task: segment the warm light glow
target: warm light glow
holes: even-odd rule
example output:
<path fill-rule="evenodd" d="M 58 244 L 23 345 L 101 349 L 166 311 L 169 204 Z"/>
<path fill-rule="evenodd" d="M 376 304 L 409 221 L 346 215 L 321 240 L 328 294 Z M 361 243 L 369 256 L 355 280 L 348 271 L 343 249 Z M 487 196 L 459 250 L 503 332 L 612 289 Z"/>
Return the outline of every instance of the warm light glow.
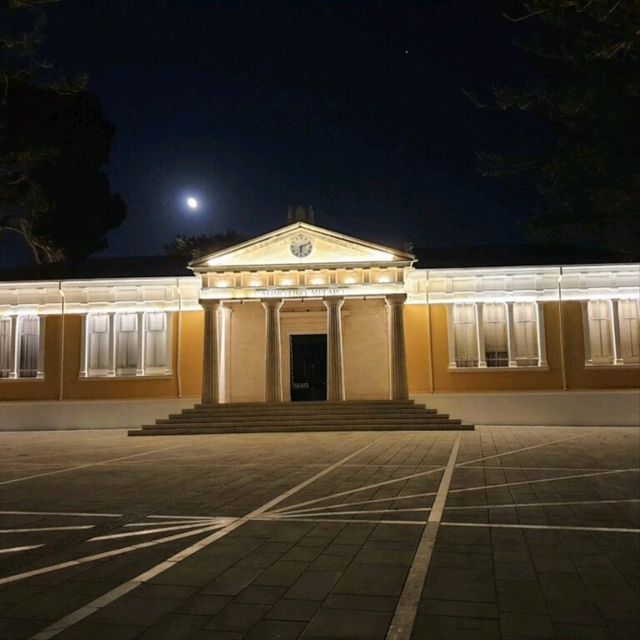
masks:
<path fill-rule="evenodd" d="M 344 283 L 349 284 L 353 284 L 357 281 L 356 280 L 353 276 L 348 276 L 344 278 Z"/>
<path fill-rule="evenodd" d="M 257 287 L 261 286 L 262 283 L 258 280 L 253 280 L 249 283 L 251 287 Z"/>
<path fill-rule="evenodd" d="M 311 284 L 316 285 L 320 285 L 325 283 L 325 280 L 322 278 L 314 278 L 311 280 Z"/>
<path fill-rule="evenodd" d="M 218 287 L 223 288 L 225 288 L 229 286 L 229 282 L 226 280 L 221 280 L 216 283 Z"/>
<path fill-rule="evenodd" d="M 189 208 L 194 210 L 198 208 L 199 204 L 196 198 L 192 197 L 188 197 L 186 203 L 187 201 L 187 205 Z"/>
<path fill-rule="evenodd" d="M 387 252 L 377 251 L 375 253 L 375 257 L 377 260 L 384 261 L 389 261 L 393 260 L 393 254 Z"/>
<path fill-rule="evenodd" d="M 294 284 L 294 281 L 290 278 L 285 278 L 280 281 L 280 283 L 281 285 L 286 286 L 290 286 Z"/>
<path fill-rule="evenodd" d="M 387 283 L 391 282 L 391 279 L 387 276 L 381 276 L 377 278 L 377 282 L 380 283 Z"/>

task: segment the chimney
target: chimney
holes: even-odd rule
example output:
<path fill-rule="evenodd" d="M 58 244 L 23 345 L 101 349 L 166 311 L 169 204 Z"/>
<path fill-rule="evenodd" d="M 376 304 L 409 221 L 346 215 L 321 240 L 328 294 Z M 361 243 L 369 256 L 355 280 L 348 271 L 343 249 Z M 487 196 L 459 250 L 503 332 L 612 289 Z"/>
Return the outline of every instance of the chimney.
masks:
<path fill-rule="evenodd" d="M 314 225 L 315 223 L 315 213 L 312 206 L 300 205 L 293 207 L 290 205 L 287 211 L 287 220 L 288 224 L 292 224 L 296 222 L 303 222 Z"/>

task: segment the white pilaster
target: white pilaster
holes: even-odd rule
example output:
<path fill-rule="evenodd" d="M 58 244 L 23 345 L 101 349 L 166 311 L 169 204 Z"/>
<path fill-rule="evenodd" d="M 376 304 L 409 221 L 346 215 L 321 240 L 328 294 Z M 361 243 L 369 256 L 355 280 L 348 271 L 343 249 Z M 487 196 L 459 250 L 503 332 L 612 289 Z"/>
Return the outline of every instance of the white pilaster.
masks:
<path fill-rule="evenodd" d="M 403 317 L 403 308 L 406 298 L 406 294 L 400 294 L 386 296 L 385 300 L 388 310 L 388 317 L 390 356 L 390 398 L 393 400 L 403 400 L 408 399 L 408 389 Z"/>
<path fill-rule="evenodd" d="M 266 352 L 265 402 L 281 402 L 283 398 L 282 389 L 281 356 L 280 325 L 280 312 L 283 302 L 281 299 L 267 299 L 261 301 L 265 310 Z"/>
<path fill-rule="evenodd" d="M 204 308 L 204 337 L 203 360 L 202 393 L 202 404 L 217 404 L 219 401 L 219 365 L 218 342 L 218 312 L 220 305 L 218 301 L 201 301 L 201 304 Z"/>
<path fill-rule="evenodd" d="M 327 400 L 332 401 L 340 401 L 345 399 L 342 331 L 341 314 L 341 309 L 344 303 L 344 298 L 333 297 L 324 299 L 323 302 L 327 310 Z"/>

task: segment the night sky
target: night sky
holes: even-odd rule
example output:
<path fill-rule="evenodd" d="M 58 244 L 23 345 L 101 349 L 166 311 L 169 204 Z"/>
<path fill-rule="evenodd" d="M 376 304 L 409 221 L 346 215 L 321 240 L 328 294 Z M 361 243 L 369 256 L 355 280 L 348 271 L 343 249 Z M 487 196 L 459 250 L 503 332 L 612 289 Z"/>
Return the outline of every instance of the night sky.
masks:
<path fill-rule="evenodd" d="M 518 225 L 532 213 L 532 191 L 524 185 L 509 185 L 478 174 L 475 151 L 487 149 L 525 153 L 538 143 L 539 131 L 518 116 L 478 109 L 463 93 L 464 88 L 486 94 L 492 84 L 525 82 L 534 72 L 530 59 L 510 42 L 516 29 L 481 0 L 435 1 L 260 1 L 64 0 L 48 9 L 46 57 L 69 73 L 88 73 L 91 90 L 98 95 L 116 131 L 109 170 L 113 190 L 121 194 L 128 206 L 128 221 L 110 234 L 107 255 L 157 254 L 177 234 L 213 233 L 232 228 L 251 236 L 284 225 L 287 204 L 313 204 L 319 225 L 391 245 L 443 246 L 512 243 L 526 240 Z M 196 214 L 185 206 L 188 195 L 197 197 L 202 205 Z"/>

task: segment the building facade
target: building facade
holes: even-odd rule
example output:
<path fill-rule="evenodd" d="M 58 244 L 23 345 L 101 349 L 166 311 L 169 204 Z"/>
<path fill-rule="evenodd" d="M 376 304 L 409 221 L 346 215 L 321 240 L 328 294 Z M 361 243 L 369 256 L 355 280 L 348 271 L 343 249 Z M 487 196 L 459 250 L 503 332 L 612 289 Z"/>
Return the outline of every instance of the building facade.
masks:
<path fill-rule="evenodd" d="M 357 239 L 299 221 L 273 232 L 193 262 L 190 274 L 0 281 L 0 428 L 132 427 L 197 402 L 262 402 L 414 398 L 476 424 L 637 424 L 640 402 L 640 264 L 441 269 L 417 269 L 413 255 Z"/>

